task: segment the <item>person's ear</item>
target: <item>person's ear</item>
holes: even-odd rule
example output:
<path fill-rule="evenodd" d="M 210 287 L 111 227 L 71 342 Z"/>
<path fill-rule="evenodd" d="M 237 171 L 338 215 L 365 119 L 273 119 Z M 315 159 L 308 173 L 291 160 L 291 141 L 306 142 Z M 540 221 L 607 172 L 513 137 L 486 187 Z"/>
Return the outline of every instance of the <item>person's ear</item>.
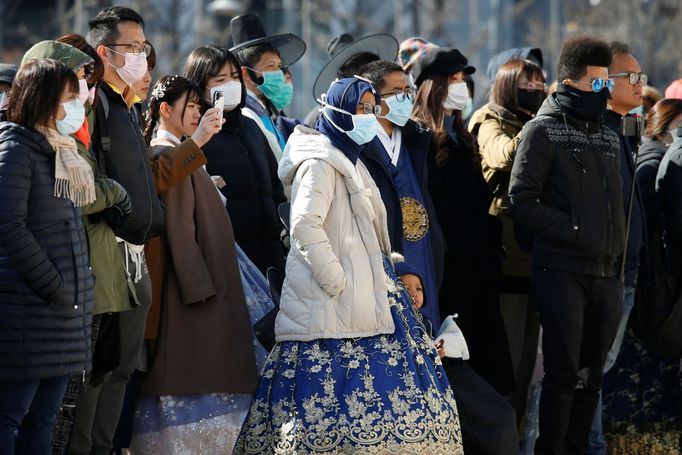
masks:
<path fill-rule="evenodd" d="M 171 117 L 171 107 L 169 103 L 164 101 L 159 106 L 159 114 L 166 119 Z"/>
<path fill-rule="evenodd" d="M 251 76 L 250 78 L 249 70 L 244 66 L 242 66 L 241 69 L 242 79 L 243 77 L 244 82 L 251 81 Z"/>
<path fill-rule="evenodd" d="M 108 60 L 107 50 L 106 46 L 102 45 L 101 45 L 97 47 L 96 52 L 100 58 L 107 58 Z"/>
<path fill-rule="evenodd" d="M 562 80 L 561 83 L 565 85 L 574 86 L 573 81 L 572 79 L 567 79 L 569 78 Z"/>

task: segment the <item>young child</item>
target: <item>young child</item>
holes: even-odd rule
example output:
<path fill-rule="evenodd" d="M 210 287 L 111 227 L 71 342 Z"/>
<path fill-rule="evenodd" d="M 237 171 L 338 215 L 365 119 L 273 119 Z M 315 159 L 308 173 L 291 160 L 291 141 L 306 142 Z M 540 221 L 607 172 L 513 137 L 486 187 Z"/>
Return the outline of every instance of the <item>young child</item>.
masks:
<path fill-rule="evenodd" d="M 469 353 L 463 334 L 455 322 L 456 314 L 445 318 L 438 333 L 435 337 L 437 350 L 441 359 L 460 411 L 460 421 L 465 453 L 473 452 L 489 455 L 504 455 L 516 452 L 518 445 L 515 414 L 511 405 L 468 365 Z M 419 275 L 406 262 L 395 262 L 396 274 L 403 283 L 415 306 L 419 310 L 429 303 L 424 298 L 424 285 Z M 431 323 L 424 317 L 423 322 L 432 337 L 433 336 Z"/>

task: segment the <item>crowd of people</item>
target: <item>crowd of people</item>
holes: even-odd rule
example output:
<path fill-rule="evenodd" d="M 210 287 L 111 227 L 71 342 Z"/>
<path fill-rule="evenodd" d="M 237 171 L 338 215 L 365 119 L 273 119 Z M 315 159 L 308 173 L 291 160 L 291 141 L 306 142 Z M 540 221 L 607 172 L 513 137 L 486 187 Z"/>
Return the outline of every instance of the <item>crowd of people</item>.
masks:
<path fill-rule="evenodd" d="M 87 37 L 71 34 L 37 43 L 26 52 L 20 65 L 0 64 L 0 454 L 517 454 L 606 454 L 602 386 L 616 364 L 623 344 L 642 343 L 638 360 L 650 355 L 678 376 L 682 354 L 680 287 L 682 264 L 682 80 L 672 83 L 662 100 L 627 44 L 578 33 L 564 41 L 550 87 L 540 48 L 512 48 L 492 58 L 486 72 L 492 83 L 487 104 L 473 106 L 475 68 L 460 51 L 416 37 L 400 42 L 386 33 L 355 39 L 345 32 L 328 43 L 329 58 L 311 90 L 319 106 L 300 121 L 285 114 L 294 96 L 295 63 L 306 51 L 306 42 L 291 33 L 269 35 L 257 14 L 243 14 L 231 20 L 233 47 L 202 45 L 189 54 L 182 75 L 151 76 L 159 56 L 145 37 L 145 20 L 131 8 L 107 7 L 89 22 Z"/>

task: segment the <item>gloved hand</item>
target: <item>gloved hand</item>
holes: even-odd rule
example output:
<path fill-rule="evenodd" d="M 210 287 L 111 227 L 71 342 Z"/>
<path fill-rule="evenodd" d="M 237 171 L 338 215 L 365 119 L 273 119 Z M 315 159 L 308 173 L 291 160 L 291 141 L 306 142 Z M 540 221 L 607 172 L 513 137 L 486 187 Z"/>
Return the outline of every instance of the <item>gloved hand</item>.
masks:
<path fill-rule="evenodd" d="M 117 206 L 121 212 L 125 215 L 129 214 L 132 210 L 132 206 L 130 198 L 127 192 L 123 186 L 117 181 L 112 179 L 108 179 L 108 184 L 111 190 L 112 190 L 116 193 L 118 197 L 114 200 L 114 206 Z"/>

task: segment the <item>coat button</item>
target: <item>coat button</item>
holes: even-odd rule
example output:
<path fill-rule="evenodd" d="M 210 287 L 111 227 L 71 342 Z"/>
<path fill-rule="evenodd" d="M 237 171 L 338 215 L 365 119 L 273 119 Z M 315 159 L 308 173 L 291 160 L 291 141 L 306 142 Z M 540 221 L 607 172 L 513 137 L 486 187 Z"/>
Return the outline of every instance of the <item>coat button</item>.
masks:
<path fill-rule="evenodd" d="M 573 228 L 575 230 L 579 230 L 579 229 L 578 225 L 574 225 Z"/>

